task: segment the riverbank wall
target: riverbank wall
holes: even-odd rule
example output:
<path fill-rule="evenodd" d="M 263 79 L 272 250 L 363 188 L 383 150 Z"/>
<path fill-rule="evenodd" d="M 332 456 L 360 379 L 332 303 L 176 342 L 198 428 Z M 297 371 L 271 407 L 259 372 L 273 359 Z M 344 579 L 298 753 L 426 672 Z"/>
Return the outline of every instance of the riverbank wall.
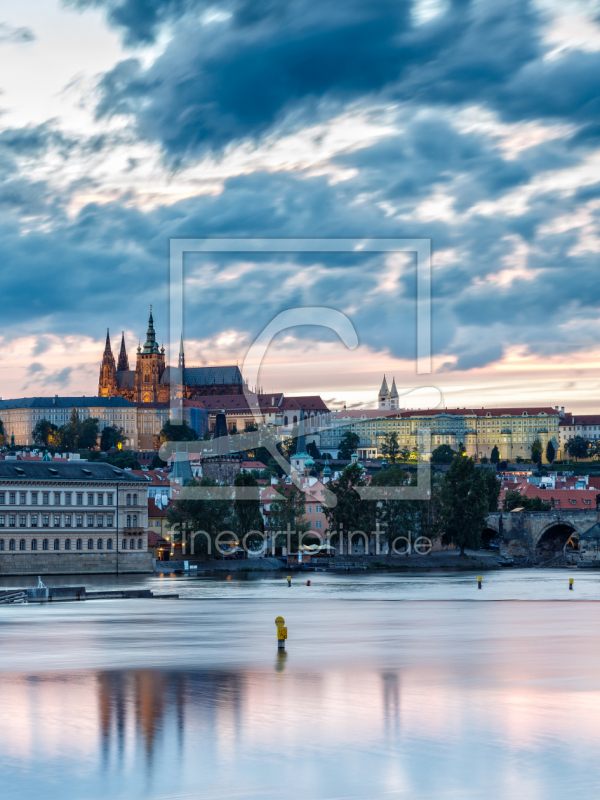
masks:
<path fill-rule="evenodd" d="M 84 551 L 67 553 L 61 552 L 42 551 L 34 554 L 17 552 L 11 553 L 1 552 L 0 557 L 0 576 L 33 575 L 106 574 L 153 573 L 152 555 L 148 552 L 110 552 L 88 554 Z"/>

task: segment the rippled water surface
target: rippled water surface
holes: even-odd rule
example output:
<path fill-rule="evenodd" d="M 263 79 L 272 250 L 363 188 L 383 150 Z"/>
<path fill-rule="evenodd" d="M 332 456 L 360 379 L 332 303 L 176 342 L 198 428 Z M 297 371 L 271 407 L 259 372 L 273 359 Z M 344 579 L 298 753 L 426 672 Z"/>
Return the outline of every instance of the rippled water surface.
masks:
<path fill-rule="evenodd" d="M 92 588 L 127 586 L 179 593 L 183 600 L 113 600 L 47 605 L 0 606 L 0 778 L 3 797 L 54 800 L 226 798 L 358 799 L 387 798 L 534 798 L 596 798 L 600 793 L 600 574 L 570 571 L 510 570 L 484 574 L 484 589 L 477 590 L 476 574 L 375 575 L 315 573 L 294 577 L 291 589 L 281 574 L 187 578 L 168 576 L 47 579 L 52 584 L 78 583 Z M 286 656 L 277 654 L 274 617 L 283 614 L 289 633 Z M 29 579 L 2 579 L 2 586 L 27 586 Z"/>

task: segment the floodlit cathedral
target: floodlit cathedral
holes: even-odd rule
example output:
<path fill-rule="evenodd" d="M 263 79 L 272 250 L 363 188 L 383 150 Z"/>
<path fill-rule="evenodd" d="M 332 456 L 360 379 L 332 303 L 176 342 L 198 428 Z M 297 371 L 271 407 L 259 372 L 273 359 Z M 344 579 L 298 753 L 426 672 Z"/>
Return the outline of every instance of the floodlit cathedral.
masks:
<path fill-rule="evenodd" d="M 154 403 L 169 402 L 171 396 L 192 399 L 197 396 L 243 394 L 245 384 L 238 366 L 198 367 L 186 367 L 182 338 L 180 344 L 178 367 L 175 371 L 165 364 L 165 346 L 159 349 L 156 338 L 151 308 L 145 344 L 137 348 L 135 369 L 130 369 L 123 332 L 117 363 L 113 355 L 108 330 L 105 348 L 100 368 L 98 395 L 102 397 L 120 396 L 133 403 Z"/>

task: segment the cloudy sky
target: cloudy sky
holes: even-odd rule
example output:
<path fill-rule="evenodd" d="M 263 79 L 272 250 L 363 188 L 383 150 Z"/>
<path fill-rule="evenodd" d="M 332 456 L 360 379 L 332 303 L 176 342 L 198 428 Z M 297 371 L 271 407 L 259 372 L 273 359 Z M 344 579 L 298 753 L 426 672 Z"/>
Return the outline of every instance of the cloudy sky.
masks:
<path fill-rule="evenodd" d="M 260 376 L 264 389 L 319 393 L 332 404 L 372 404 L 384 373 L 404 392 L 427 386 L 440 387 L 446 405 L 562 405 L 574 410 L 596 410 L 600 387 L 600 324 L 598 318 L 600 230 L 600 6 L 597 2 L 482 0 L 226 0 L 216 5 L 200 0 L 4 0 L 0 5 L 0 231 L 3 296 L 1 395 L 94 394 L 107 326 L 116 340 L 124 329 L 131 357 L 145 332 L 149 305 L 153 303 L 158 337 L 169 343 L 169 239 L 179 237 L 428 238 L 433 251 L 432 374 L 416 374 L 415 261 L 409 254 L 230 254 L 186 257 L 184 317 L 188 364 L 241 363 L 252 341 L 281 310 L 319 305 L 345 312 L 356 329 L 360 345 L 351 351 L 326 329 L 302 327 L 279 333 L 268 351 Z M 409 408 L 421 404 L 414 392 L 405 399 Z"/>

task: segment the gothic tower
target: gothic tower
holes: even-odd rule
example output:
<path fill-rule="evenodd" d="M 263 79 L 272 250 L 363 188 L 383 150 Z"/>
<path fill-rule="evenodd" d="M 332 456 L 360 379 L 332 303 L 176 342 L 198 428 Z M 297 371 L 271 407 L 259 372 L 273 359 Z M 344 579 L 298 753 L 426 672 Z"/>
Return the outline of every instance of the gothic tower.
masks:
<path fill-rule="evenodd" d="M 393 410 L 398 410 L 399 404 L 399 397 L 395 382 L 395 378 L 394 378 L 390 393 L 390 404 L 389 408 Z"/>
<path fill-rule="evenodd" d="M 390 402 L 389 392 L 386 379 L 384 374 L 382 385 L 379 393 L 378 400 L 378 409 L 389 409 L 389 400 Z"/>
<path fill-rule="evenodd" d="M 122 338 L 118 361 L 117 364 L 117 371 L 129 371 L 129 365 L 128 358 L 126 350 L 124 336 L 124 332 L 122 332 Z"/>
<path fill-rule="evenodd" d="M 111 397 L 117 395 L 117 388 L 116 369 L 114 357 L 112 352 L 108 328 L 107 333 L 105 348 L 100 368 L 98 395 L 101 397 Z"/>
<path fill-rule="evenodd" d="M 164 346 L 160 351 L 156 339 L 151 306 L 146 341 L 142 349 L 138 347 L 136 363 L 135 392 L 137 402 L 163 402 L 168 401 L 168 387 L 160 386 L 160 380 L 165 368 L 165 355 Z"/>

